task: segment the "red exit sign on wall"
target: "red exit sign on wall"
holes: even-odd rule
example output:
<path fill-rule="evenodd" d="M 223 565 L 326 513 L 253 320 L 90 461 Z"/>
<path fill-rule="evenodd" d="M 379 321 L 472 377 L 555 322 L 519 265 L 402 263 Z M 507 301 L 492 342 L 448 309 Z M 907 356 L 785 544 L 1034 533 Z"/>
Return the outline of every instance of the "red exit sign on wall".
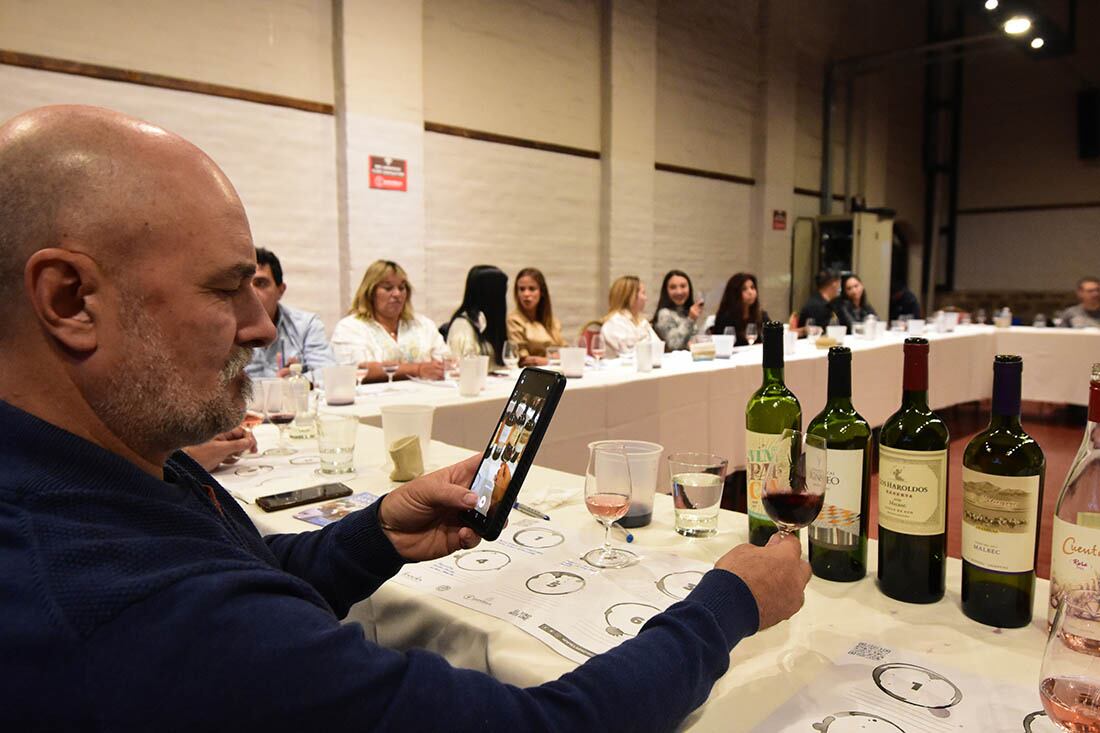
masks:
<path fill-rule="evenodd" d="M 407 168 L 406 160 L 382 156 L 371 155 L 369 159 L 370 163 L 370 188 L 377 189 L 399 191 L 406 192 Z"/>

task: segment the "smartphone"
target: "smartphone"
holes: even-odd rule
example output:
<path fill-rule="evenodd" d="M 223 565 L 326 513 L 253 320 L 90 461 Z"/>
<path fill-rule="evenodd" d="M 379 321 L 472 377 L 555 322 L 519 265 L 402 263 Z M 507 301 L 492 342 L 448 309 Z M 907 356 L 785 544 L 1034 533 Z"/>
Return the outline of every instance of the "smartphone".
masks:
<path fill-rule="evenodd" d="M 327 483 L 286 492 L 264 496 L 256 499 L 256 503 L 262 510 L 270 512 L 316 502 L 348 496 L 353 493 L 351 488 L 342 483 Z"/>
<path fill-rule="evenodd" d="M 558 373 L 536 368 L 524 368 L 488 443 L 481 463 L 470 485 L 470 490 L 479 495 L 475 507 L 464 512 L 462 520 L 484 539 L 495 540 L 501 532 L 565 387 L 566 378 Z"/>

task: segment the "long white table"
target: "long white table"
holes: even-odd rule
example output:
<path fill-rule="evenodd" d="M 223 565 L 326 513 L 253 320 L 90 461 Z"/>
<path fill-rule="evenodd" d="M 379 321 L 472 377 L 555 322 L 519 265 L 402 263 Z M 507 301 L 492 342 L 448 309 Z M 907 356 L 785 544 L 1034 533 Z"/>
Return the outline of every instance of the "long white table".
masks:
<path fill-rule="evenodd" d="M 949 560 L 947 597 L 933 605 L 911 605 L 887 599 L 875 588 L 876 544 L 871 542 L 869 577 L 857 583 L 841 584 L 813 578 L 808 587 L 805 607 L 792 619 L 742 642 L 731 654 L 731 669 L 715 686 L 708 701 L 684 725 L 694 731 L 749 731 L 810 682 L 830 672 L 830 660 L 861 640 L 918 653 L 955 669 L 1034 689 L 1034 709 L 1040 709 L 1037 689 L 1044 642 L 1048 582 L 1037 582 L 1034 623 L 1024 629 L 998 630 L 970 621 L 961 613 L 959 595 L 961 562 Z M 554 679 L 574 668 L 573 663 L 547 649 L 542 643 L 508 623 L 389 582 L 353 611 L 349 619 L 362 623 L 369 638 L 394 649 L 425 648 L 442 654 L 454 665 L 484 671 L 505 682 L 527 687 Z M 669 552 L 710 563 L 731 547 L 747 540 L 747 519 L 742 513 L 722 512 L 718 536 L 704 540 L 687 540 L 673 532 L 671 500 L 658 495 L 652 525 L 635 531 L 634 552 Z M 555 523 L 595 547 L 602 539 L 601 531 L 582 505 L 583 478 L 535 466 L 523 490 L 523 498 L 550 513 Z M 356 461 L 364 469 L 347 483 L 355 489 L 380 493 L 390 486 L 380 469 L 372 468 L 383 459 L 381 430 L 361 426 Z M 301 532 L 313 527 L 293 518 L 294 509 L 268 515 L 248 504 L 244 507 L 263 532 Z M 437 442 L 432 445 L 432 462 L 442 464 L 469 456 L 469 451 Z M 271 439 L 260 429 L 261 446 Z M 272 482 L 272 490 L 291 488 Z"/>
<path fill-rule="evenodd" d="M 661 369 L 645 374 L 610 362 L 599 370 L 588 368 L 582 379 L 571 379 L 538 455 L 540 464 L 573 473 L 583 473 L 589 441 L 615 438 L 647 440 L 661 444 L 667 451 L 704 450 L 729 458 L 731 469 L 744 465 L 744 408 L 751 394 L 759 386 L 761 349 L 744 346 L 732 358 L 693 363 L 686 351 L 665 355 Z M 964 326 L 949 334 L 930 334 L 930 403 L 936 409 L 989 397 L 992 387 L 992 357 L 998 353 L 1016 353 L 1025 357 L 1023 399 L 1086 405 L 1090 364 L 1100 360 L 1100 330 L 1014 328 L 1001 330 L 990 326 Z M 432 404 L 435 408 L 433 438 L 472 450 L 482 450 L 512 388 L 513 379 L 493 377 L 479 397 L 462 398 L 452 384 L 397 383 L 393 392 L 381 393 L 383 385 L 364 386 L 354 405 L 329 410 L 352 412 L 369 424 L 380 425 L 380 406 L 389 403 Z M 875 426 L 883 422 L 900 404 L 903 334 L 889 332 L 873 341 L 850 335 L 844 343 L 853 349 L 853 400 L 857 409 Z M 825 405 L 827 382 L 826 352 L 802 339 L 795 352 L 786 356 L 786 382 L 801 401 L 805 423 Z"/>

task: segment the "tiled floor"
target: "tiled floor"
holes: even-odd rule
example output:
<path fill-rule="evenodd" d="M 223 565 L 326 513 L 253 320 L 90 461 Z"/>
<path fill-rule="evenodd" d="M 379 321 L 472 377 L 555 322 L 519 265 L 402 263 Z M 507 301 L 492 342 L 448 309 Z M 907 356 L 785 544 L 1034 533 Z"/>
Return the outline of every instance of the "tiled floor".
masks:
<path fill-rule="evenodd" d="M 1054 508 L 1072 459 L 1075 455 L 1083 433 L 1083 423 L 1074 423 L 1063 409 L 1040 403 L 1024 403 L 1023 426 L 1041 446 L 1048 462 L 1042 502 L 1038 562 L 1038 574 L 1043 578 L 1049 577 L 1051 549 L 1051 533 Z M 948 551 L 954 557 L 960 557 L 962 503 L 961 464 L 963 452 L 970 440 L 987 426 L 989 418 L 989 404 L 971 404 L 946 410 L 941 414 L 948 423 L 952 438 L 950 452 L 949 477 Z M 871 517 L 877 516 L 877 491 L 871 491 Z M 873 474 L 871 485 L 877 487 L 877 474 Z M 876 535 L 877 526 L 872 522 L 871 535 Z"/>

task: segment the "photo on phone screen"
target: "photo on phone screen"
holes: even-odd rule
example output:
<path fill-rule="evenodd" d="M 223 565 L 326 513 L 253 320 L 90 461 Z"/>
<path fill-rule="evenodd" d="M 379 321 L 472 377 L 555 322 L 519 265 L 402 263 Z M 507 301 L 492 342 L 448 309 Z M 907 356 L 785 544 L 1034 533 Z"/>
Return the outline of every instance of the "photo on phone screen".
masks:
<path fill-rule="evenodd" d="M 486 521 L 489 525 L 502 524 L 498 516 L 502 509 L 506 515 L 515 496 L 510 490 L 517 481 L 521 481 L 532 458 L 533 446 L 545 428 L 544 421 L 549 419 L 564 386 L 564 378 L 555 373 L 534 369 L 525 369 L 517 381 L 516 386 L 493 433 L 471 485 L 478 498 L 473 511 L 480 515 L 481 523 Z"/>

